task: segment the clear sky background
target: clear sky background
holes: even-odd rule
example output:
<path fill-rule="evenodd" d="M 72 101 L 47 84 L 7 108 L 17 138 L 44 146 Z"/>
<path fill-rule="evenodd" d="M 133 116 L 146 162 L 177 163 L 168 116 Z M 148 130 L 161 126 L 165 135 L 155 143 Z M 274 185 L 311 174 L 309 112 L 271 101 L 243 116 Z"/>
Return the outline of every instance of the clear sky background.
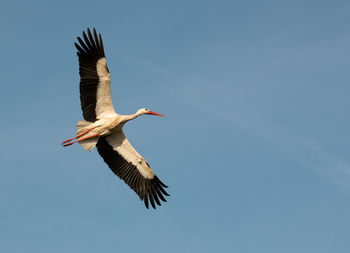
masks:
<path fill-rule="evenodd" d="M 0 203 L 0 253 L 92 252 L 178 252 L 307 253 L 350 253 L 350 98 L 350 48 L 350 1 L 88 1 L 2 1 L 0 10 L 1 38 L 1 64 Z M 168 185 L 171 196 L 163 206 L 155 210 L 147 210 L 135 194 L 109 170 L 95 150 L 89 153 L 77 145 L 62 149 L 60 142 L 74 135 L 76 122 L 82 119 L 78 88 L 78 62 L 73 43 L 86 27 L 95 27 L 102 34 L 112 79 L 112 98 L 118 113 L 130 114 L 143 107 L 165 114 L 165 118 L 145 116 L 128 123 L 125 132 L 133 146 L 145 157 L 162 181 Z"/>

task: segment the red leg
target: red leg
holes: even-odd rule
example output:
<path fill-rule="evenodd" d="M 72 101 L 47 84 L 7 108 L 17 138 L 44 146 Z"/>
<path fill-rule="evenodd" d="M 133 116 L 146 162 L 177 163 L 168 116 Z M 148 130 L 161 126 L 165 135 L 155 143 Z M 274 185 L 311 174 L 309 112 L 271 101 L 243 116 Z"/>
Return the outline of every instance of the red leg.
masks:
<path fill-rule="evenodd" d="M 64 143 L 61 144 L 65 147 L 66 147 L 78 142 L 81 141 L 92 138 L 100 136 L 98 135 L 99 134 L 95 135 L 83 138 L 73 142 L 67 143 L 64 144 Z"/>
<path fill-rule="evenodd" d="M 66 140 L 62 142 L 62 145 L 75 139 L 78 138 L 87 133 L 97 127 L 94 127 L 85 131 L 70 139 Z"/>

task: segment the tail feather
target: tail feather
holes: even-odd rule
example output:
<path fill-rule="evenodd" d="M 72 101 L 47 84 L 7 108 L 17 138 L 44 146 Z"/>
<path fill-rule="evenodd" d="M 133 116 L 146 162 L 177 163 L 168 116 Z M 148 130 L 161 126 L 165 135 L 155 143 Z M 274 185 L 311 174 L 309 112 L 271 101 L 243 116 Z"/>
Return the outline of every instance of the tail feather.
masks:
<path fill-rule="evenodd" d="M 79 141 L 79 144 L 86 150 L 90 152 L 96 145 L 98 141 L 99 137 L 92 137 L 94 138 L 90 138 L 82 141 Z"/>
<path fill-rule="evenodd" d="M 83 128 L 90 126 L 92 123 L 93 125 L 93 122 L 85 121 L 78 121 L 77 126 L 77 134 L 81 133 L 83 131 L 85 130 Z"/>
<path fill-rule="evenodd" d="M 95 137 L 80 141 L 79 140 L 79 144 L 86 150 L 90 152 L 96 145 L 98 141 L 99 137 Z M 89 126 L 93 124 L 93 122 L 85 121 L 78 121 L 77 126 L 77 135 L 85 131 L 89 128 Z"/>

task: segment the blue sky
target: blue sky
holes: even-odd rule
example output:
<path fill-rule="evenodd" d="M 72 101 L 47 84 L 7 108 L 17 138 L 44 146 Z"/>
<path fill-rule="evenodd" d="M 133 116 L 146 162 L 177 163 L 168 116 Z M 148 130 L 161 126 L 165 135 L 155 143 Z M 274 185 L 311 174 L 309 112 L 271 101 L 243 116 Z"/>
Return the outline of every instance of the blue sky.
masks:
<path fill-rule="evenodd" d="M 350 128 L 349 111 L 350 2 L 345 1 L 127 1 L 77 1 L 3 1 L 0 12 L 2 69 L 2 90 L 0 97 L 2 120 L 1 132 L 0 205 L 0 252 L 7 252 L 167 252 L 220 252 L 269 253 L 350 252 L 349 228 L 350 224 Z M 164 114 L 165 118 L 143 116 L 125 126 L 125 132 L 133 146 L 145 157 L 162 181 L 169 185 L 170 200 L 157 210 L 146 210 L 135 194 L 109 170 L 95 150 L 89 153 L 77 145 L 62 149 L 60 142 L 74 135 L 76 122 L 82 118 L 78 96 L 78 65 L 73 43 L 86 27 L 95 27 L 102 34 L 112 79 L 112 98 L 118 113 L 131 114 L 143 106 Z"/>

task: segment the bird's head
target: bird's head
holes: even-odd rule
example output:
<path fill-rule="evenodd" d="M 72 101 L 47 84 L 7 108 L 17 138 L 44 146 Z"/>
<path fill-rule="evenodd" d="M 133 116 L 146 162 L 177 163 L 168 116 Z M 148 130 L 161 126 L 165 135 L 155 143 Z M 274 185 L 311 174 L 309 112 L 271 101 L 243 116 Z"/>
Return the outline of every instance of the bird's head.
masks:
<path fill-rule="evenodd" d="M 139 115 L 147 114 L 159 116 L 166 116 L 164 115 L 153 112 L 146 108 L 142 108 L 138 110 L 137 113 Z"/>

